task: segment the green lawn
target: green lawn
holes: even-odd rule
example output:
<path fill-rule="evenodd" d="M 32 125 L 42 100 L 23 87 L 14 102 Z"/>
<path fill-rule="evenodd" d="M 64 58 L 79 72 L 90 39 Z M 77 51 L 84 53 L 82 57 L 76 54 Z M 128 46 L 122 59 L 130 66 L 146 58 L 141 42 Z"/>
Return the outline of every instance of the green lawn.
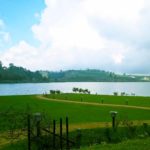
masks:
<path fill-rule="evenodd" d="M 116 96 L 108 95 L 110 96 L 106 95 L 94 95 L 90 94 L 92 95 L 86 94 L 56 94 L 54 95 L 49 95 L 49 97 L 54 98 L 60 99 L 64 99 L 78 101 L 92 102 L 101 103 L 103 102 L 105 104 L 114 104 L 127 105 L 128 102 L 128 105 L 135 106 L 143 106 L 150 107 L 150 97 L 131 96 Z"/>
<path fill-rule="evenodd" d="M 83 101 L 101 103 L 101 98 L 105 104 L 107 99 L 109 104 L 121 104 L 125 105 L 121 102 L 127 97 L 130 105 L 131 101 L 133 105 L 140 106 L 144 106 L 149 107 L 150 105 L 149 104 L 150 98 L 140 97 L 136 97 L 106 96 L 94 95 L 72 94 L 61 94 L 59 95 L 50 95 L 47 97 L 52 97 L 54 98 L 72 100 L 80 101 L 84 102 L 80 104 L 74 103 L 68 103 L 60 101 L 61 102 L 55 101 L 51 101 L 38 98 L 37 95 L 15 96 L 0 96 L 0 130 L 2 132 L 8 130 L 8 126 L 10 127 L 10 123 L 6 116 L 2 115 L 1 113 L 6 112 L 10 112 L 14 113 L 18 116 L 25 112 L 29 111 L 30 109 L 31 113 L 40 112 L 46 114 L 47 118 L 54 119 L 58 122 L 60 117 L 63 117 L 63 122 L 66 116 L 68 116 L 70 125 L 83 124 L 97 123 L 104 122 L 111 122 L 111 118 L 109 112 L 113 110 L 118 111 L 117 119 L 122 120 L 140 120 L 138 121 L 150 120 L 150 110 L 139 109 L 135 108 L 127 108 L 110 106 L 96 105 L 82 104 L 85 102 Z M 104 150 L 106 149 L 107 150 L 107 146 L 111 149 L 112 147 L 112 150 L 117 148 L 116 146 L 121 149 L 122 144 L 120 144 L 115 145 L 106 145 L 108 146 L 103 145 L 97 146 L 97 145 L 92 147 L 93 149 L 100 149 L 100 147 L 104 147 Z M 19 118 L 13 118 L 12 116 L 11 120 L 15 120 L 16 122 L 20 122 Z M 130 143 L 127 143 L 129 147 L 130 147 Z M 83 150 L 86 149 L 85 150 L 90 148 L 83 148 Z M 19 124 L 18 126 L 17 130 L 19 128 Z M 6 146 L 6 149 L 10 149 L 8 148 Z M 137 104 L 136 102 L 137 99 Z M 20 124 L 22 123 L 21 121 Z"/>
<path fill-rule="evenodd" d="M 120 143 L 114 144 L 108 144 L 104 142 L 103 144 L 97 144 L 85 147 L 81 147 L 80 150 L 149 150 L 150 146 L 150 138 L 146 138 L 144 139 L 137 139 L 127 140 Z M 10 144 L 0 147 L 0 150 L 25 150 L 27 149 L 27 145 L 26 142 L 22 141 L 12 144 Z M 76 150 L 78 149 L 74 149 L 72 150 Z"/>
<path fill-rule="evenodd" d="M 120 119 L 139 120 L 150 120 L 150 110 L 144 110 L 140 109 L 114 107 L 102 106 L 95 106 L 89 105 L 75 104 L 58 102 L 52 101 L 48 101 L 37 99 L 37 97 L 33 95 L 31 96 L 1 96 L 0 99 L 0 111 L 6 111 L 9 109 L 19 113 L 27 111 L 26 110 L 29 105 L 33 113 L 34 112 L 45 112 L 49 117 L 57 119 L 61 117 L 69 116 L 70 123 L 82 123 L 87 122 L 85 123 L 92 122 L 110 122 L 111 120 L 110 116 L 109 111 L 113 110 L 118 111 L 118 118 Z"/>
<path fill-rule="evenodd" d="M 97 145 L 89 147 L 81 147 L 81 149 L 79 150 L 149 150 L 150 148 L 150 138 L 146 138 L 148 139 L 143 139 L 129 140 L 122 142 L 118 144 L 109 144 Z"/>

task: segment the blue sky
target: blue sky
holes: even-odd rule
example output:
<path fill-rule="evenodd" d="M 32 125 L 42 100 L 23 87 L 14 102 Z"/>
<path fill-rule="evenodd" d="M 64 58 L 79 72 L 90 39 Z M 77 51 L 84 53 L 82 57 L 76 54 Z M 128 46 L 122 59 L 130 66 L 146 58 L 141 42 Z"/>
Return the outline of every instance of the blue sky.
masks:
<path fill-rule="evenodd" d="M 41 13 L 45 6 L 44 0 L 0 0 L 0 19 L 2 19 L 4 21 L 5 25 L 5 30 L 9 32 L 12 37 L 12 43 L 14 44 L 18 42 L 19 40 L 23 39 L 30 43 L 36 43 L 36 41 L 34 39 L 31 29 L 30 29 L 33 24 L 38 22 L 38 18 L 35 17 L 36 12 L 37 13 Z"/>
<path fill-rule="evenodd" d="M 0 0 L 0 59 L 6 67 L 9 63 L 13 63 L 18 66 L 22 66 L 32 70 L 54 70 L 81 69 L 85 69 L 89 68 L 106 70 L 121 73 L 146 74 L 150 74 L 149 65 L 150 67 L 150 43 L 149 45 L 150 33 L 149 27 L 150 25 L 150 4 L 149 0 L 80 0 Z"/>

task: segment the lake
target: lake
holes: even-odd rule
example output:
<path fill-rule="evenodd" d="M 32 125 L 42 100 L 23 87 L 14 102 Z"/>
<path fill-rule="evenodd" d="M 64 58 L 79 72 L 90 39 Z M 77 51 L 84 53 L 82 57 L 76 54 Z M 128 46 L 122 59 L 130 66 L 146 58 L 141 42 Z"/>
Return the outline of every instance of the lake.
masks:
<path fill-rule="evenodd" d="M 130 95 L 132 94 L 130 93 L 135 93 L 135 95 L 142 96 L 150 96 L 150 82 L 63 82 L 59 83 L 27 83 L 9 84 L 0 84 L 0 95 L 18 95 L 37 94 L 41 94 L 46 92 L 49 93 L 49 90 L 60 90 L 63 92 L 72 92 L 72 88 L 75 87 L 81 88 L 85 89 L 86 88 L 90 90 L 94 95 L 94 93 L 101 94 L 107 94 L 112 95 L 114 91 L 115 92 L 120 92 L 118 93 L 124 92 Z"/>

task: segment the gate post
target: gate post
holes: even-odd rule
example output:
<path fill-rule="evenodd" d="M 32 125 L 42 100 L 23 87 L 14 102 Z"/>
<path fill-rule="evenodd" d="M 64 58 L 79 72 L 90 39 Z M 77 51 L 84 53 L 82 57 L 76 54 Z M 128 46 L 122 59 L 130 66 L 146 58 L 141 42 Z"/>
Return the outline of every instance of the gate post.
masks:
<path fill-rule="evenodd" d="M 30 119 L 30 114 L 28 114 L 27 117 L 27 126 L 28 130 L 27 128 L 28 136 L 28 150 L 31 150 L 31 132 Z"/>
<path fill-rule="evenodd" d="M 78 145 L 76 145 L 78 149 L 80 149 L 81 143 L 82 133 L 81 135 L 81 130 L 80 127 L 77 131 L 76 144 Z"/>
<path fill-rule="evenodd" d="M 40 131 L 40 125 L 41 117 L 41 113 L 35 113 L 34 115 L 36 123 L 37 133 L 37 137 L 40 137 L 41 132 Z"/>
<path fill-rule="evenodd" d="M 62 118 L 60 118 L 60 149 L 62 150 L 63 146 L 62 148 Z"/>
<path fill-rule="evenodd" d="M 66 117 L 66 148 L 67 150 L 70 149 L 69 146 L 69 130 L 68 121 L 68 117 Z"/>
<path fill-rule="evenodd" d="M 34 116 L 34 118 L 36 122 L 36 128 L 37 142 L 36 140 L 38 149 L 39 150 L 41 149 L 40 137 L 41 133 L 40 128 L 41 114 L 42 113 L 35 113 Z"/>
<path fill-rule="evenodd" d="M 115 119 L 118 112 L 116 111 L 110 111 L 110 114 L 112 118 L 112 127 L 114 130 L 116 126 L 115 122 Z"/>
<path fill-rule="evenodd" d="M 53 120 L 53 147 L 55 150 L 55 142 L 56 138 L 55 140 L 56 128 L 56 122 L 57 121 Z"/>

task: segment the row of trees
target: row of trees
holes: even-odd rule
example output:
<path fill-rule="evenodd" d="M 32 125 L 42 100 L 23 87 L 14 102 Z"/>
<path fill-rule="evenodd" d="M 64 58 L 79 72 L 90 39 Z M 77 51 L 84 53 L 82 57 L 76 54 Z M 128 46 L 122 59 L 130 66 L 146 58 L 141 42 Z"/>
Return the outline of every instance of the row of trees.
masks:
<path fill-rule="evenodd" d="M 61 94 L 61 91 L 59 90 L 50 90 L 50 94 Z"/>
<path fill-rule="evenodd" d="M 76 93 L 79 93 L 90 94 L 90 91 L 88 89 L 84 89 L 75 87 L 73 87 L 72 91 Z"/>
<path fill-rule="evenodd" d="M 137 76 L 122 74 L 123 75 L 115 74 L 115 73 L 102 70 L 91 69 L 88 69 L 84 70 L 70 70 L 62 71 L 52 72 L 48 72 L 48 74 L 50 81 L 60 82 L 64 81 L 62 82 L 82 82 L 80 81 L 89 82 L 91 81 L 96 82 L 122 82 L 131 81 L 129 82 L 138 81 L 142 81 L 143 76 Z"/>
<path fill-rule="evenodd" d="M 124 92 L 122 92 L 121 91 L 120 96 L 129 96 L 129 94 Z M 112 93 L 115 95 L 113 96 L 118 96 L 120 94 L 117 92 Z M 131 96 L 135 96 L 135 93 L 131 93 Z"/>
<path fill-rule="evenodd" d="M 10 63 L 8 67 L 3 66 L 2 62 L 0 60 L 0 83 L 4 83 L 9 82 L 10 84 L 10 82 L 14 83 L 19 82 L 47 82 L 48 80 L 48 78 L 42 76 L 39 71 L 37 71 L 33 72 L 22 67 L 18 67 L 11 63 Z"/>

